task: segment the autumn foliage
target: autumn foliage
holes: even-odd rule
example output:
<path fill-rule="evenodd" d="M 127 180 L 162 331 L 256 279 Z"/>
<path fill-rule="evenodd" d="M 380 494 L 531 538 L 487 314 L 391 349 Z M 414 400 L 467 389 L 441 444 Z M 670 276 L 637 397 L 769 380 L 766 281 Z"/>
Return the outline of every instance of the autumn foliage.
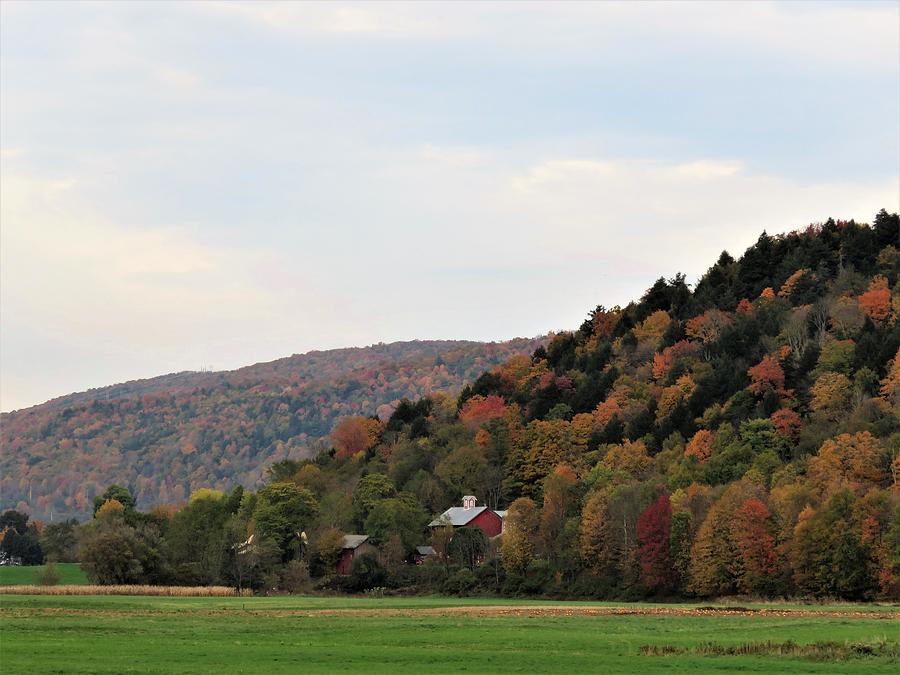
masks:
<path fill-rule="evenodd" d="M 685 457 L 694 457 L 701 464 L 705 463 L 710 458 L 713 449 L 714 437 L 713 433 L 705 429 L 700 429 L 695 434 L 685 448 Z"/>
<path fill-rule="evenodd" d="M 802 423 L 801 416 L 796 412 L 790 409 L 783 408 L 776 411 L 771 415 L 771 420 L 775 429 L 781 436 L 790 441 L 795 441 L 798 439 Z"/>
<path fill-rule="evenodd" d="M 721 335 L 722 331 L 734 322 L 729 315 L 717 309 L 711 309 L 698 316 L 687 321 L 685 327 L 685 334 L 702 342 L 711 342 L 717 339 Z"/>
<path fill-rule="evenodd" d="M 772 575 L 777 571 L 777 554 L 775 540 L 772 534 L 774 527 L 769 510 L 763 502 L 758 499 L 753 498 L 747 500 L 735 510 L 732 531 L 739 552 L 741 565 L 738 580 L 738 589 L 745 593 L 764 593 Z"/>
<path fill-rule="evenodd" d="M 660 352 L 654 355 L 652 372 L 655 379 L 661 379 L 665 377 L 679 360 L 691 357 L 697 353 L 697 347 L 695 343 L 685 340 L 677 341 L 674 345 L 665 348 Z"/>
<path fill-rule="evenodd" d="M 350 457 L 368 450 L 374 446 L 378 439 L 383 428 L 383 424 L 377 419 L 356 416 L 343 418 L 337 423 L 332 431 L 330 439 L 338 457 Z"/>
<path fill-rule="evenodd" d="M 674 581 L 670 551 L 670 540 L 672 509 L 668 495 L 663 494 L 643 511 L 637 521 L 637 536 L 639 543 L 639 556 L 641 568 L 641 579 L 646 586 L 653 589 L 669 588 Z"/>
<path fill-rule="evenodd" d="M 757 395 L 763 395 L 769 392 L 781 393 L 784 389 L 785 379 L 784 371 L 778 361 L 769 356 L 765 356 L 759 363 L 748 370 L 748 374 L 751 380 L 749 387 L 750 391 Z"/>
<path fill-rule="evenodd" d="M 900 597 L 900 324 L 896 322 L 900 218 L 882 211 L 871 225 L 831 221 L 759 240 L 736 259 L 725 252 L 694 285 L 680 275 L 658 279 L 640 298 L 619 309 L 595 308 L 578 328 L 510 346 L 418 345 L 306 355 L 229 374 L 191 374 L 113 388 L 110 401 L 87 393 L 1 418 L 0 494 L 13 506 L 43 514 L 60 505 L 92 518 L 76 528 L 92 569 L 130 583 L 247 584 L 259 589 L 301 583 L 359 592 L 366 584 L 434 593 L 634 599 L 651 595 L 805 597 L 897 601 Z M 507 512 L 501 537 L 490 541 L 441 521 L 441 514 L 471 493 L 481 505 Z M 348 579 L 333 579 L 345 534 L 366 534 L 381 552 Z M 24 517 L 2 514 L 0 549 L 20 547 Z M 417 546 L 430 543 L 439 554 L 422 561 Z M 55 531 L 56 520 L 30 541 Z"/>
<path fill-rule="evenodd" d="M 858 297 L 858 301 L 861 310 L 876 323 L 881 323 L 886 321 L 892 316 L 891 295 L 886 278 L 882 276 L 877 276 L 872 280 L 867 291 Z"/>
<path fill-rule="evenodd" d="M 506 411 L 506 407 L 504 399 L 500 396 L 495 395 L 491 395 L 486 397 L 480 396 L 474 396 L 467 401 L 459 411 L 460 420 L 470 428 L 474 430 L 478 428 L 488 421 L 502 417 Z"/>

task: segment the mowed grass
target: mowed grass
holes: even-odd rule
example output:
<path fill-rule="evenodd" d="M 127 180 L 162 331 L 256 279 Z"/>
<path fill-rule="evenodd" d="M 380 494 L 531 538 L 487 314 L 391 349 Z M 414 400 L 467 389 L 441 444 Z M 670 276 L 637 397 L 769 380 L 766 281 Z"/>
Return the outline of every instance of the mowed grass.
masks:
<path fill-rule="evenodd" d="M 801 644 L 831 641 L 856 643 L 895 642 L 900 638 L 897 607 L 874 607 L 892 618 L 697 615 L 683 616 L 633 615 L 615 616 L 543 615 L 525 607 L 588 607 L 623 606 L 619 603 L 558 603 L 481 599 L 404 598 L 195 598 L 96 596 L 30 596 L 0 595 L 0 669 L 3 673 L 60 672 L 349 672 L 642 672 L 715 672 L 898 673 L 898 664 L 887 657 L 861 657 L 832 662 L 796 657 L 761 655 L 744 656 L 642 655 L 641 646 L 657 644 L 689 649 L 710 642 L 721 645 L 792 641 Z M 474 614 L 459 613 L 463 607 L 521 607 L 521 614 L 494 616 L 487 610 Z M 864 611 L 870 607 L 839 605 L 838 611 Z"/>
<path fill-rule="evenodd" d="M 0 586 L 29 585 L 38 583 L 38 577 L 45 569 L 45 565 L 37 565 L 33 566 L 0 566 Z M 86 575 L 78 563 L 56 563 L 55 567 L 60 576 L 60 585 L 85 585 L 89 583 Z"/>

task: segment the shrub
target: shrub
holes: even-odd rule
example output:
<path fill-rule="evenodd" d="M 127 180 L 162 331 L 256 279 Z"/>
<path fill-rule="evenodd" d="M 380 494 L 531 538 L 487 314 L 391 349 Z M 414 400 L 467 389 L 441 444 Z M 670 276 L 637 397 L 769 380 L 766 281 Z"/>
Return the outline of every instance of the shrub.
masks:
<path fill-rule="evenodd" d="M 311 587 L 309 569 L 308 563 L 301 561 L 294 560 L 287 563 L 284 567 L 281 574 L 281 588 L 292 594 L 298 594 L 308 592 Z"/>
<path fill-rule="evenodd" d="M 53 586 L 58 585 L 61 579 L 61 576 L 56 566 L 53 562 L 48 562 L 43 568 L 36 573 L 35 577 L 38 584 L 42 586 Z"/>
<path fill-rule="evenodd" d="M 452 574 L 447 578 L 443 585 L 442 590 L 445 594 L 463 596 L 468 594 L 474 587 L 476 583 L 476 579 L 472 570 L 467 567 L 463 567 Z"/>
<path fill-rule="evenodd" d="M 349 590 L 358 592 L 371 588 L 384 585 L 387 578 L 387 573 L 378 561 L 376 556 L 369 554 L 363 554 L 353 560 L 350 578 L 347 585 Z"/>

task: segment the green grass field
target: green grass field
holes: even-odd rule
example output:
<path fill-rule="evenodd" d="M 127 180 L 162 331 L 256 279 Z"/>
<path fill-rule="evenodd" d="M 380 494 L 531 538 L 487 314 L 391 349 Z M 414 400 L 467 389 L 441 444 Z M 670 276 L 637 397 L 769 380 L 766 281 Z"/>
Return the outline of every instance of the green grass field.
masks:
<path fill-rule="evenodd" d="M 886 641 L 895 645 L 900 637 L 900 608 L 846 605 L 801 608 L 840 612 L 841 616 L 719 615 L 584 615 L 619 603 L 549 603 L 477 599 L 405 598 L 400 599 L 326 598 L 178 598 L 103 596 L 1 596 L 0 601 L 0 669 L 3 673 L 46 672 L 311 672 L 365 671 L 370 672 L 636 672 L 647 673 L 680 671 L 711 672 L 898 673 L 898 663 L 888 655 L 853 657 L 835 661 L 780 655 L 707 656 L 690 653 L 661 656 L 642 655 L 642 645 L 667 645 L 683 651 L 710 642 L 722 646 L 771 641 L 863 643 Z M 849 615 L 861 610 L 872 614 L 871 618 Z M 646 605 L 629 605 L 630 610 L 645 611 Z M 665 605 L 667 610 L 697 606 Z"/>
<path fill-rule="evenodd" d="M 26 585 L 38 583 L 37 577 L 46 567 L 42 565 L 37 566 L 0 566 L 0 586 Z M 56 568 L 60 576 L 60 585 L 83 585 L 88 583 L 88 579 L 78 563 L 57 563 Z"/>

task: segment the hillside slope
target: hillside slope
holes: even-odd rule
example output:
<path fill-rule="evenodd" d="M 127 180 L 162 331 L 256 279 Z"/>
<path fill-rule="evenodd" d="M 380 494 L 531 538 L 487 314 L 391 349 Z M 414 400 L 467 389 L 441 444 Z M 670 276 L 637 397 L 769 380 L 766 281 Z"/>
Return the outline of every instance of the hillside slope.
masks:
<path fill-rule="evenodd" d="M 98 499 L 96 517 L 80 527 L 81 554 L 96 582 L 254 585 L 289 589 L 309 580 L 356 592 L 372 587 L 417 588 L 423 592 L 635 599 L 735 595 L 900 600 L 900 216 L 881 211 L 871 226 L 833 220 L 784 235 L 763 236 L 737 260 L 724 252 L 692 290 L 680 275 L 660 279 L 639 299 L 623 308 L 595 308 L 581 326 L 489 368 L 456 397 L 435 395 L 401 403 L 383 420 L 345 416 L 312 459 L 286 459 L 292 421 L 316 420 L 324 434 L 335 401 L 367 399 L 381 381 L 389 391 L 398 373 L 376 367 L 359 381 L 346 374 L 322 389 L 278 379 L 276 385 L 230 384 L 186 394 L 125 398 L 47 413 L 45 426 L 33 425 L 17 468 L 40 480 L 45 451 L 91 466 L 93 483 L 109 467 L 134 467 L 144 504 L 155 488 L 166 507 L 140 513 L 128 492 L 114 485 Z M 428 523 L 467 494 L 506 512 L 501 539 L 489 541 L 479 528 L 428 528 Z M 260 467 L 260 448 L 273 460 L 258 492 L 197 489 L 222 483 L 235 464 Z M 381 553 L 356 560 L 347 579 L 333 577 L 345 533 L 365 533 Z M 417 565 L 403 564 L 419 545 L 430 542 L 439 558 Z M 187 420 L 181 447 L 152 434 L 170 430 L 178 420 Z M 124 550 L 138 563 L 122 578 L 114 565 Z M 122 442 L 91 456 L 95 435 Z M 157 461 L 141 463 L 145 447 L 158 448 Z M 0 541 L 6 549 L 26 538 L 25 534 Z M 81 488 L 76 476 L 59 491 Z"/>
<path fill-rule="evenodd" d="M 623 308 L 596 307 L 578 330 L 559 333 L 530 357 L 517 356 L 482 376 L 454 402 L 426 400 L 397 410 L 366 454 L 321 454 L 313 465 L 281 464 L 273 480 L 288 480 L 311 491 L 319 501 L 319 514 L 302 522 L 309 532 L 330 526 L 367 534 L 375 544 L 412 546 L 426 537 L 415 528 L 470 493 L 491 507 L 507 510 L 501 547 L 486 573 L 433 569 L 417 578 L 422 587 L 447 591 L 564 596 L 639 598 L 650 594 L 718 596 L 735 594 L 897 599 L 900 592 L 900 217 L 881 211 L 871 226 L 833 220 L 784 235 L 763 236 L 737 260 L 724 252 L 692 290 L 681 276 L 658 280 L 640 299 Z M 265 533 L 268 512 L 246 497 L 235 517 Z M 458 563 L 465 559 L 465 542 L 455 555 L 439 531 L 432 541 Z M 345 494 L 354 508 L 334 507 Z M 410 582 L 399 573 L 392 582 L 400 587 Z M 276 482 L 266 490 L 288 489 Z"/>
<path fill-rule="evenodd" d="M 226 372 L 186 372 L 129 382 L 60 397 L 38 406 L 0 416 L 0 441 L 2 445 L 0 490 L 4 507 L 24 503 L 38 516 L 86 515 L 93 497 L 114 481 L 131 487 L 141 505 L 178 502 L 199 486 L 229 487 L 237 483 L 253 487 L 269 462 L 307 455 L 317 439 L 328 434 L 338 416 L 388 414 L 400 398 L 416 398 L 438 392 L 454 393 L 477 376 L 513 355 L 530 353 L 546 339 L 538 338 L 495 343 L 460 341 L 413 341 L 306 353 Z"/>

